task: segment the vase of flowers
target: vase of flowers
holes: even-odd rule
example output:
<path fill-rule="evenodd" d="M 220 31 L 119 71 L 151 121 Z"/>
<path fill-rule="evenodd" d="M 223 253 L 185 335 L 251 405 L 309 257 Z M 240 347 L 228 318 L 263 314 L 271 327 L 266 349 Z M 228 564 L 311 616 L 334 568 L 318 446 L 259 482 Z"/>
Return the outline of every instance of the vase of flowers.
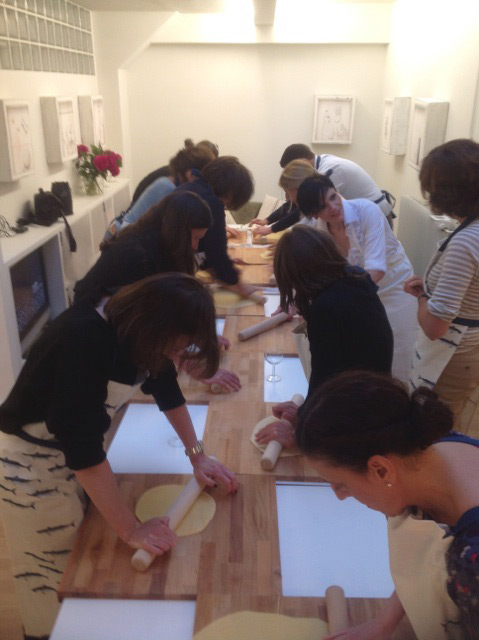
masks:
<path fill-rule="evenodd" d="M 102 193 L 100 181 L 107 179 L 109 175 L 114 176 L 118 175 L 122 166 L 122 156 L 110 150 L 104 150 L 101 145 L 91 145 L 91 151 L 86 145 L 78 145 L 78 157 L 74 163 L 82 180 L 84 190 L 87 195 L 96 195 Z"/>

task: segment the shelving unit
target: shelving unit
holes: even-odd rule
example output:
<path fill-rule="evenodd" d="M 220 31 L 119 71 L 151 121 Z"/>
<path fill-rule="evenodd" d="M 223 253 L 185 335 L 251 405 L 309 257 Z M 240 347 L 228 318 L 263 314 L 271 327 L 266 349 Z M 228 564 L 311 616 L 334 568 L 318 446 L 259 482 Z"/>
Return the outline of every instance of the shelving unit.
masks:
<path fill-rule="evenodd" d="M 57 222 L 49 227 L 31 225 L 26 233 L 10 238 L 0 239 L 0 365 L 2 373 L 0 380 L 0 403 L 6 397 L 23 365 L 10 273 L 10 268 L 35 250 L 41 248 L 46 275 L 51 314 L 54 318 L 67 308 L 72 298 L 72 292 L 75 282 L 82 277 L 96 260 L 99 254 L 99 243 L 108 224 L 112 218 L 127 207 L 130 201 L 129 180 L 119 179 L 106 185 L 103 195 L 95 196 L 80 196 L 73 199 L 73 215 L 67 217 L 77 243 L 77 251 L 72 253 L 66 240 L 64 222 Z"/>

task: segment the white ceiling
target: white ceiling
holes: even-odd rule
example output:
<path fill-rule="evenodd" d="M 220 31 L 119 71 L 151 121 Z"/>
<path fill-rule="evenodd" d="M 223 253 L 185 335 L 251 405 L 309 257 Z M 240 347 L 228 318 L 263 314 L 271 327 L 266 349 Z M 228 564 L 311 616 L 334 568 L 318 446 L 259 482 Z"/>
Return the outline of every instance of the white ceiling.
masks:
<path fill-rule="evenodd" d="M 77 4 L 92 11 L 167 11 L 165 12 L 177 11 L 181 13 L 216 13 L 223 12 L 228 0 L 72 0 Z M 340 2 L 360 3 L 367 2 L 391 4 L 396 0 L 334 0 Z M 255 0 L 260 4 L 263 2 L 270 3 L 272 0 Z M 291 0 L 293 4 L 295 0 Z"/>

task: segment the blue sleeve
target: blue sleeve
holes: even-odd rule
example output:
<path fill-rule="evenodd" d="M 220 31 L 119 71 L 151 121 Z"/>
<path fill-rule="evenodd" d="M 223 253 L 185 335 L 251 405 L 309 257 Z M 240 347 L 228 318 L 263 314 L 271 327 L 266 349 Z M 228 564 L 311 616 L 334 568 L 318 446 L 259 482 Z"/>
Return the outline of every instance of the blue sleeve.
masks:
<path fill-rule="evenodd" d="M 123 218 L 121 228 L 126 226 L 135 222 L 153 206 L 157 204 L 165 197 L 175 189 L 175 185 L 167 178 L 161 177 L 156 180 L 147 188 L 133 205 Z"/>
<path fill-rule="evenodd" d="M 449 595 L 458 607 L 461 614 L 461 625 L 465 633 L 464 638 L 477 638 L 477 632 L 479 625 L 479 519 L 474 523 L 456 535 L 448 551 L 447 563 L 449 578 L 447 587 Z"/>

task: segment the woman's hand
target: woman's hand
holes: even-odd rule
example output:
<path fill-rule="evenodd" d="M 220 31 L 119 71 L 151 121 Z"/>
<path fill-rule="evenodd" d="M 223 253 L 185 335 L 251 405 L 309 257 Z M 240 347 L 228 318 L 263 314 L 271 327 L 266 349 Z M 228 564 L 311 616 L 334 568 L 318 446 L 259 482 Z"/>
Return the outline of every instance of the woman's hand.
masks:
<path fill-rule="evenodd" d="M 137 526 L 132 532 L 130 536 L 126 541 L 130 546 L 136 549 L 143 549 L 155 555 L 162 555 L 172 549 L 176 544 L 177 540 L 177 536 L 169 527 L 169 518 L 165 517 L 151 519 Z"/>
<path fill-rule="evenodd" d="M 212 487 L 220 485 L 224 488 L 227 493 L 232 493 L 236 491 L 238 487 L 238 483 L 235 474 L 230 471 L 224 465 L 217 461 L 210 458 L 204 454 L 198 454 L 190 457 L 190 460 L 194 468 L 194 474 L 199 483 Z"/>
<path fill-rule="evenodd" d="M 268 223 L 266 219 L 255 218 L 249 222 L 248 225 L 250 227 L 254 225 L 264 226 L 269 224 Z"/>
<path fill-rule="evenodd" d="M 218 343 L 220 348 L 224 348 L 226 352 L 229 349 L 230 345 L 230 341 L 226 338 L 220 335 L 217 335 L 217 337 Z"/>
<path fill-rule="evenodd" d="M 228 226 L 226 226 L 226 232 L 233 238 L 237 238 L 238 240 L 241 236 L 240 231 L 232 227 Z"/>
<path fill-rule="evenodd" d="M 404 286 L 404 291 L 417 298 L 418 298 L 425 293 L 424 287 L 423 280 L 420 276 L 415 275 L 405 281 Z"/>
<path fill-rule="evenodd" d="M 273 406 L 272 411 L 273 415 L 280 420 L 284 419 L 291 423 L 295 427 L 297 412 L 299 407 L 292 401 L 287 402 L 281 403 Z"/>
<path fill-rule="evenodd" d="M 264 225 L 266 226 L 257 226 L 257 227 L 253 229 L 253 236 L 261 236 L 270 234 L 272 231 L 272 227 L 268 225 Z"/>
<path fill-rule="evenodd" d="M 288 308 L 287 312 L 288 316 L 288 321 L 291 321 L 296 314 L 297 314 L 297 310 L 295 306 L 293 305 L 289 305 Z M 276 310 L 270 315 L 275 316 L 283 312 L 283 308 L 279 305 Z"/>
<path fill-rule="evenodd" d="M 225 369 L 220 369 L 210 378 L 201 380 L 202 384 L 211 385 L 215 384 L 221 386 L 223 391 L 229 393 L 234 391 L 238 391 L 241 387 L 240 379 L 236 374 Z"/>
<path fill-rule="evenodd" d="M 294 429 L 291 425 L 284 422 L 279 421 L 270 424 L 262 428 L 256 435 L 256 441 L 262 445 L 266 445 L 271 441 L 277 441 L 285 448 L 293 448 L 295 445 Z"/>

